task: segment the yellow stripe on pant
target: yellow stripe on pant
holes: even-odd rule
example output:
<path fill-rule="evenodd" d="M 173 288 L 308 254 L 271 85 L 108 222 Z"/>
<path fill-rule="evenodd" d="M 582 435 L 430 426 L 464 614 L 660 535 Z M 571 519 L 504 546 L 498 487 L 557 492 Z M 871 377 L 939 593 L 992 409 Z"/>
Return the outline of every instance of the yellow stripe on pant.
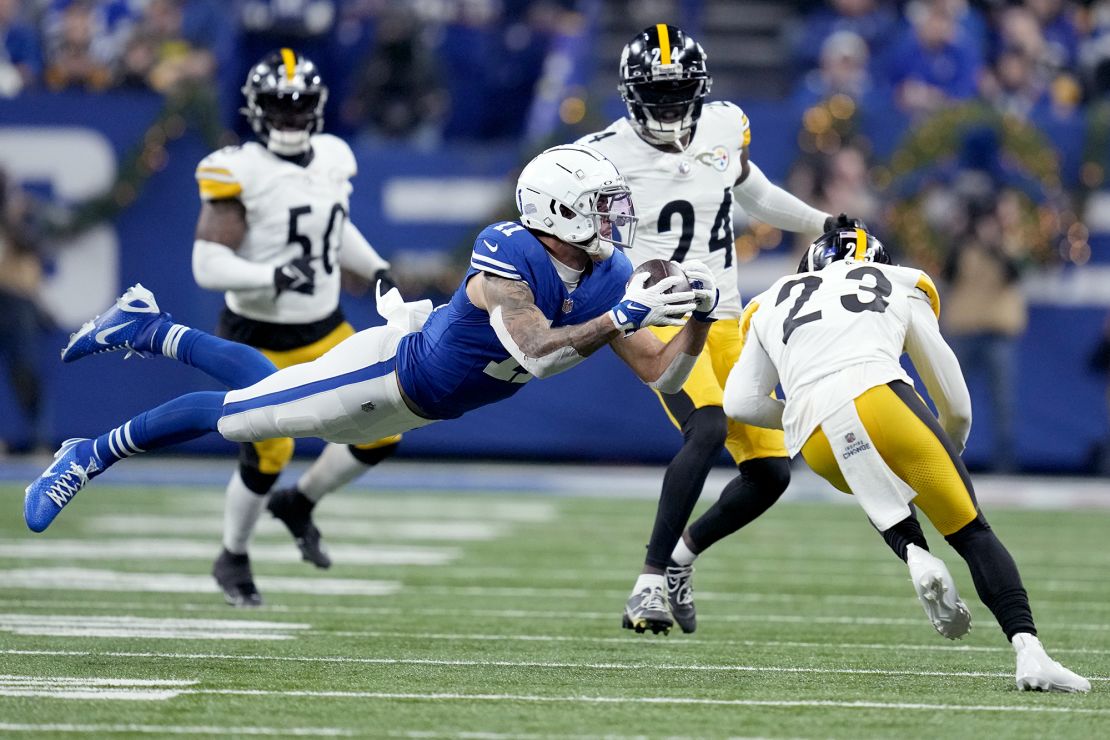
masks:
<path fill-rule="evenodd" d="M 681 391 L 696 408 L 723 406 L 723 389 L 729 374 L 739 357 L 742 347 L 738 319 L 723 319 L 715 322 L 710 328 L 705 347 Z M 755 427 L 729 420 L 725 447 L 737 465 L 751 459 L 787 456 L 782 431 Z M 681 327 L 650 327 L 650 331 L 663 342 L 667 342 L 680 331 Z M 681 430 L 681 423 L 673 416 L 662 395 L 655 391 L 672 423 Z"/>
<path fill-rule="evenodd" d="M 855 399 L 856 409 L 873 444 L 887 466 L 917 494 L 913 503 L 922 510 L 940 533 L 946 536 L 959 530 L 972 521 L 978 514 L 972 495 L 952 457 L 939 437 L 888 385 L 879 385 L 868 390 Z M 823 430 L 819 427 L 809 438 L 802 449 L 803 456 L 812 469 L 841 491 L 851 493 Z"/>
<path fill-rule="evenodd" d="M 259 348 L 260 352 L 273 362 L 278 369 L 284 368 L 312 361 L 320 357 L 346 339 L 355 334 L 353 327 L 345 321 L 322 338 L 310 344 L 288 350 L 272 350 Z M 252 443 L 258 458 L 258 466 L 260 473 L 275 474 L 280 472 L 293 456 L 294 443 L 292 438 L 275 438 Z M 401 440 L 400 434 L 356 446 L 362 449 L 370 449 L 395 444 Z"/>

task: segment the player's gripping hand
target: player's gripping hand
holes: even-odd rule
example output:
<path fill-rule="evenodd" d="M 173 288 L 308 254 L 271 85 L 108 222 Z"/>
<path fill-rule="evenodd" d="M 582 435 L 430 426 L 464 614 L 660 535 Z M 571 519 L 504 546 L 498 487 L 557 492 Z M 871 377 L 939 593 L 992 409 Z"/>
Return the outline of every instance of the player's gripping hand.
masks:
<path fill-rule="evenodd" d="M 849 217 L 844 212 L 836 216 L 830 216 L 825 219 L 823 228 L 826 233 L 835 229 L 848 228 L 860 228 L 866 231 L 867 227 L 865 223 L 859 219 Z"/>
<path fill-rule="evenodd" d="M 698 260 L 689 260 L 681 264 L 683 271 L 692 288 L 696 304 L 692 315 L 694 319 L 704 322 L 710 322 L 715 320 L 711 315 L 718 303 L 719 297 L 719 291 L 716 286 L 714 277 L 708 267 Z"/>
<path fill-rule="evenodd" d="M 302 256 L 276 268 L 274 274 L 275 297 L 286 291 L 292 291 L 308 295 L 313 295 L 315 287 L 315 270 L 311 264 L 311 258 L 307 256 Z"/>
<path fill-rule="evenodd" d="M 633 274 L 623 297 L 610 311 L 608 315 L 616 327 L 627 336 L 646 326 L 683 326 L 683 316 L 695 309 L 694 292 L 689 290 L 681 292 L 669 293 L 672 288 L 684 282 L 684 278 L 679 276 L 667 277 L 648 287 L 644 285 L 651 275 L 645 272 Z"/>
<path fill-rule="evenodd" d="M 388 269 L 383 268 L 377 271 L 374 275 L 372 283 L 376 285 L 380 285 L 380 291 L 382 294 L 386 293 L 390 290 L 397 287 L 397 285 Z"/>

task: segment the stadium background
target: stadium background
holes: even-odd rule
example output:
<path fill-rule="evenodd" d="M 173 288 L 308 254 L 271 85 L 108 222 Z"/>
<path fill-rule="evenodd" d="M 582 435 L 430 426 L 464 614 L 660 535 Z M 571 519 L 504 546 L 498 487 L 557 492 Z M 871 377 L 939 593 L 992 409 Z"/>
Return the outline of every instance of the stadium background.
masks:
<path fill-rule="evenodd" d="M 205 153 L 246 133 L 237 115 L 238 87 L 249 64 L 267 50 L 290 44 L 317 61 L 331 90 L 326 126 L 352 143 L 360 169 L 351 203 L 351 216 L 380 252 L 391 260 L 408 297 L 449 295 L 461 274 L 476 226 L 512 216 L 511 194 L 517 168 L 537 150 L 602 128 L 625 112 L 615 89 L 619 49 L 636 30 L 661 20 L 685 27 L 707 48 L 714 97 L 741 104 L 753 123 L 752 157 L 770 176 L 821 208 L 855 208 L 903 259 L 937 273 L 963 243 L 943 230 L 974 199 L 977 208 L 1016 193 L 1026 230 L 1015 260 L 1029 308 L 1028 328 L 1020 335 L 1011 408 L 1017 466 L 1025 471 L 1096 472 L 1106 464 L 1107 376 L 1092 366 L 1110 304 L 1110 229 L 1103 178 L 1110 148 L 1104 32 L 1110 29 L 1110 4 L 1054 2 L 732 2 L 709 0 L 631 2 L 494 0 L 399 2 L 309 0 L 218 3 L 213 0 L 1 0 L 6 55 L 0 80 L 0 165 L 29 205 L 19 217 L 45 273 L 33 295 L 50 321 L 32 345 L 5 348 L 34 360 L 42 420 L 27 420 L 6 377 L 0 389 L 0 435 L 13 450 L 92 433 L 184 390 L 208 387 L 200 374 L 172 363 L 127 361 L 112 355 L 67 368 L 56 359 L 67 332 L 108 305 L 123 287 L 141 280 L 180 321 L 211 329 L 222 299 L 193 285 L 189 255 L 198 204 L 192 169 Z M 402 456 L 656 462 L 667 460 L 680 442 L 652 397 L 609 352 L 496 406 L 407 435 Z M 736 235 L 742 290 L 748 296 L 796 265 L 797 245 L 774 230 L 745 222 L 737 209 Z M 976 420 L 966 457 L 973 467 L 991 468 L 994 423 L 986 377 L 971 378 Z M 836 156 L 850 148 L 867 164 L 849 193 L 837 192 Z M 370 297 L 346 296 L 344 306 L 357 328 L 378 322 Z M 913 46 L 930 22 L 948 20 L 951 34 L 935 53 Z M 1028 78 L 1014 90 L 992 83 L 1016 56 L 1030 63 Z M 91 68 L 63 64 L 83 26 L 89 31 Z M 859 53 L 861 41 L 868 58 L 849 83 L 827 66 Z M 185 448 L 193 452 L 233 451 L 212 435 Z M 966 183 L 977 178 L 989 184 L 968 196 Z"/>

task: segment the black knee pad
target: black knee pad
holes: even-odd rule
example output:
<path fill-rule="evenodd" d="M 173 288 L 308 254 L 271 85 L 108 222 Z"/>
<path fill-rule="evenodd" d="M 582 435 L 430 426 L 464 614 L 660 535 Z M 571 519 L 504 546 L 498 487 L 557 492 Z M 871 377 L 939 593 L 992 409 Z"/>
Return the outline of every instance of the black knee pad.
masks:
<path fill-rule="evenodd" d="M 354 445 L 348 445 L 348 449 L 353 457 L 358 461 L 368 466 L 372 466 L 394 455 L 399 447 L 399 443 L 394 443 L 372 448 L 360 448 Z"/>
<path fill-rule="evenodd" d="M 946 541 L 962 556 L 968 547 L 972 543 L 978 538 L 991 532 L 992 530 L 981 514 L 966 525 L 956 532 L 945 537 Z"/>
<path fill-rule="evenodd" d="M 774 492 L 775 499 L 784 492 L 790 483 L 791 473 L 789 459 L 785 457 L 768 457 L 748 460 L 738 465 L 738 471 L 756 487 L 769 493 Z"/>
<path fill-rule="evenodd" d="M 682 427 L 682 431 L 684 438 L 684 447 L 699 449 L 707 454 L 716 454 L 723 448 L 728 432 L 728 420 L 721 407 L 715 406 L 711 406 L 697 409 L 687 418 Z"/>

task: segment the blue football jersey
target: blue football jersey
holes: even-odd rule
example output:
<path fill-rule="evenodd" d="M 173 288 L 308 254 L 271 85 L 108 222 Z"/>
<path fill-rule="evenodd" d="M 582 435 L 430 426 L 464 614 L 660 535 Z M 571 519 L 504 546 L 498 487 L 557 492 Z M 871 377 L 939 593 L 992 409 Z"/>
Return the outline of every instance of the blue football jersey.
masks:
<path fill-rule="evenodd" d="M 516 362 L 497 338 L 486 311 L 473 305 L 466 294 L 466 283 L 475 275 L 482 272 L 524 282 L 532 291 L 537 307 L 555 327 L 584 323 L 608 311 L 621 299 L 633 266 L 620 250 L 601 263 L 592 263 L 573 292 L 567 291 L 542 243 L 518 222 L 502 222 L 486 227 L 476 239 L 468 272 L 449 303 L 437 307 L 420 332 L 403 336 L 396 354 L 398 380 L 407 395 L 426 413 L 436 419 L 456 418 L 470 410 L 507 398 L 520 389 L 532 376 Z"/>

